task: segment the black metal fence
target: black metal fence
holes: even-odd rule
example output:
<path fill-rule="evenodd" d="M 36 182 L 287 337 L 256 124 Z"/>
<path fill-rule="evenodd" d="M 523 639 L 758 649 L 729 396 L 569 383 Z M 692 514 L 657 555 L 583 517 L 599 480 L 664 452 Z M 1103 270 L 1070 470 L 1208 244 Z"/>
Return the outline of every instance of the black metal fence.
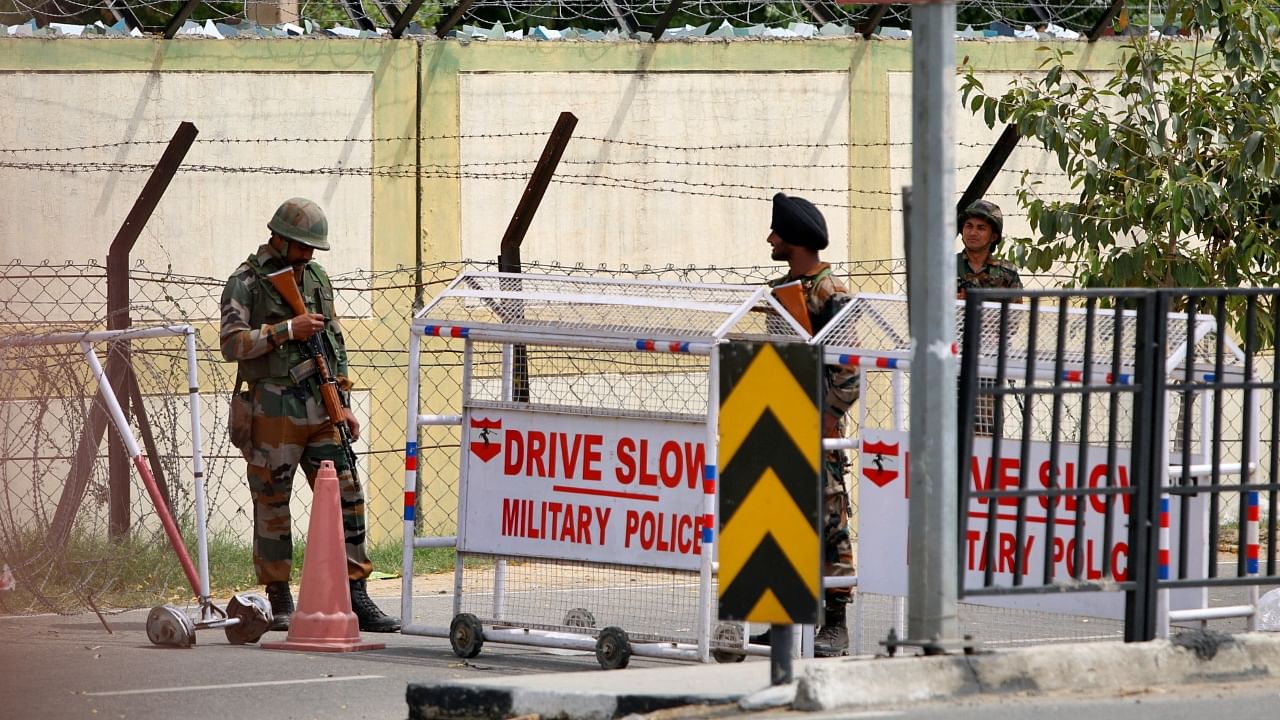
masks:
<path fill-rule="evenodd" d="M 965 305 L 959 408 L 961 596 L 1102 591 L 1123 591 L 1126 641 L 1150 640 L 1171 617 L 1194 619 L 1209 586 L 1261 586 L 1280 582 L 1275 543 L 1280 456 L 1275 344 L 1271 341 L 1277 318 L 1277 290 L 973 291 Z M 1237 343 L 1227 325 L 1234 317 L 1243 328 Z M 1169 613 L 1169 602 L 1189 605 L 1183 614 Z M 1219 563 L 1219 550 L 1235 554 L 1230 563 Z"/>

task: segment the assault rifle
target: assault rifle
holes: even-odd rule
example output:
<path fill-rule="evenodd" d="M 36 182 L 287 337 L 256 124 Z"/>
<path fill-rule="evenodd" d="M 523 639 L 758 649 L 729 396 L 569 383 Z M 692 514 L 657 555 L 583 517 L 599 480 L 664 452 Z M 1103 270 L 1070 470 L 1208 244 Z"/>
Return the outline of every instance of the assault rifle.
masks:
<path fill-rule="evenodd" d="M 343 412 L 342 391 L 328 365 L 323 332 L 316 332 L 306 342 L 307 351 L 315 365 L 317 382 L 326 411 L 332 423 L 338 430 L 348 465 L 354 478 L 357 474 L 356 458 L 352 445 L 351 432 Z M 309 314 L 291 268 L 286 268 L 265 276 L 284 299 L 296 315 Z"/>

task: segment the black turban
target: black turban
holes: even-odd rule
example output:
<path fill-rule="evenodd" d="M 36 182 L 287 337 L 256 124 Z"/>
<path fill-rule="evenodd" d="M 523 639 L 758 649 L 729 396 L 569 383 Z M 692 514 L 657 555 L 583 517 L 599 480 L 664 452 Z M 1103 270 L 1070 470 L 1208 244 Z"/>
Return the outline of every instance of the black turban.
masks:
<path fill-rule="evenodd" d="M 771 229 L 788 243 L 816 250 L 824 250 L 828 245 L 828 230 L 822 214 L 811 202 L 802 198 L 789 196 L 780 192 L 773 197 L 773 208 Z"/>

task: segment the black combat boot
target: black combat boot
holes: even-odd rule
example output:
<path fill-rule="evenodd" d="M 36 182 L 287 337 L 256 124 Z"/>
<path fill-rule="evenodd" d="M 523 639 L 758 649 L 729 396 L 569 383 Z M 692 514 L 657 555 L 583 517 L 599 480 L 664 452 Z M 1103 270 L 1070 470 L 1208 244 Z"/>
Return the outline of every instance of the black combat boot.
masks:
<path fill-rule="evenodd" d="M 266 585 L 266 592 L 272 612 L 272 620 L 269 627 L 270 631 L 287 631 L 290 626 L 290 617 L 295 609 L 294 602 L 288 582 L 284 581 L 276 581 Z"/>
<path fill-rule="evenodd" d="M 831 603 L 826 606 L 824 622 L 815 634 L 814 643 L 814 656 L 819 658 L 844 656 L 848 654 L 849 639 L 846 624 L 845 603 Z"/>
<path fill-rule="evenodd" d="M 366 580 L 350 580 L 350 592 L 352 608 L 358 619 L 360 631 L 370 632 L 398 632 L 401 626 L 399 619 L 385 614 L 380 609 L 368 596 L 366 590 Z"/>

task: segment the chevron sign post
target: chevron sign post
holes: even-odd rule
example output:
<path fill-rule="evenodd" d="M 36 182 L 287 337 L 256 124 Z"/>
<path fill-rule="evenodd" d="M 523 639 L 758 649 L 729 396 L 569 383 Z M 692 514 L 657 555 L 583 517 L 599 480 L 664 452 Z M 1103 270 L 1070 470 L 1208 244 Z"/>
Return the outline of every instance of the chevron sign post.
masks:
<path fill-rule="evenodd" d="M 720 483 L 719 618 L 784 626 L 817 623 L 821 588 L 820 508 L 821 504 L 820 349 L 802 344 L 733 342 L 720 347 L 719 456 L 722 470 Z"/>

